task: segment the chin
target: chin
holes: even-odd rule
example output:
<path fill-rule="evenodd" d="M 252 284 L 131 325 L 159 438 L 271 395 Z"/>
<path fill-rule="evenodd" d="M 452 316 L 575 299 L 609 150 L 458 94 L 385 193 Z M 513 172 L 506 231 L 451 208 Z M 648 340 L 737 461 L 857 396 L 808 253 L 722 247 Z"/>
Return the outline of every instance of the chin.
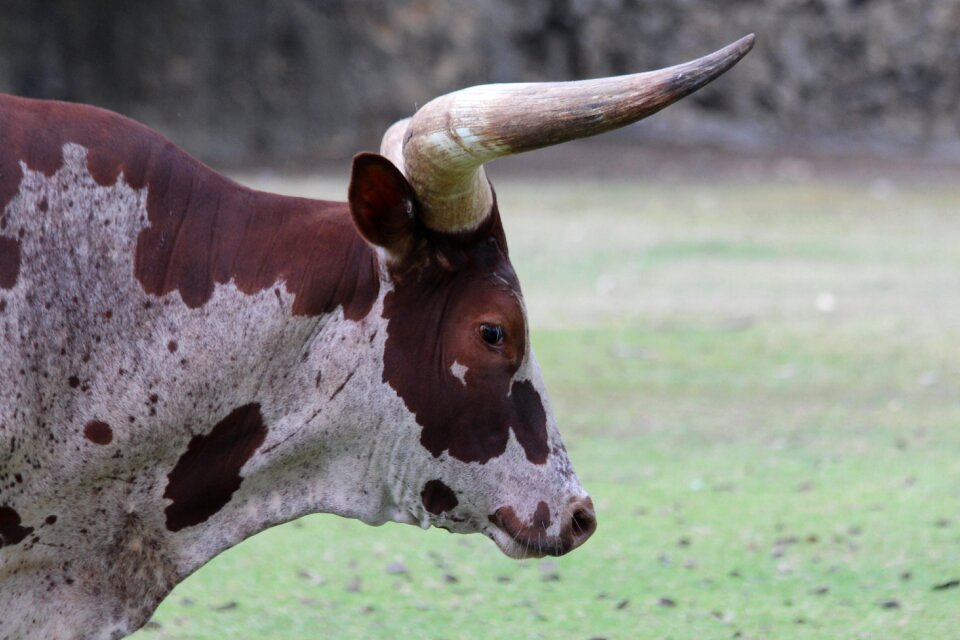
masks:
<path fill-rule="evenodd" d="M 490 529 L 484 533 L 491 538 L 504 555 L 517 560 L 542 558 L 548 556 L 558 556 L 564 554 L 559 548 L 560 544 L 554 544 L 546 537 L 541 545 L 530 545 L 515 539 L 501 529 Z"/>

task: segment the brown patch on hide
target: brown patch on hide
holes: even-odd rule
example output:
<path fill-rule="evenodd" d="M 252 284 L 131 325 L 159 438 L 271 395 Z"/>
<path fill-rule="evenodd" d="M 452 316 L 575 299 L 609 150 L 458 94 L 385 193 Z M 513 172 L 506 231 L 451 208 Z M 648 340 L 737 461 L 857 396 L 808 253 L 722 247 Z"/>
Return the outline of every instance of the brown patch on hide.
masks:
<path fill-rule="evenodd" d="M 454 491 L 444 483 L 438 479 L 428 481 L 425 485 L 421 493 L 421 498 L 424 508 L 429 512 L 435 515 L 454 509 L 458 504 L 458 500 Z"/>
<path fill-rule="evenodd" d="M 95 420 L 87 423 L 84 429 L 84 436 L 93 443 L 100 445 L 107 445 L 111 443 L 113 438 L 113 433 L 110 425 L 102 421 Z"/>
<path fill-rule="evenodd" d="M 420 443 L 436 457 L 444 451 L 461 461 L 483 463 L 504 453 L 512 429 L 530 462 L 544 465 L 548 456 L 546 414 L 540 397 L 529 381 L 512 382 L 526 352 L 526 327 L 520 302 L 519 285 L 504 248 L 498 213 L 492 213 L 493 224 L 479 240 L 436 235 L 429 238 L 436 256 L 396 277 L 395 289 L 385 297 L 384 315 L 389 321 L 384 360 L 383 380 L 392 386 L 422 427 Z M 501 324 L 506 336 L 501 350 L 482 343 L 477 329 L 482 322 Z M 464 383 L 452 374 L 449 367 L 455 362 L 467 368 Z"/>
<path fill-rule="evenodd" d="M 135 275 L 147 292 L 159 296 L 178 290 L 185 304 L 193 309 L 202 306 L 211 298 L 215 285 L 232 281 L 243 293 L 256 294 L 283 278 L 287 292 L 294 294 L 293 314 L 313 316 L 329 313 L 343 304 L 345 317 L 355 320 L 367 315 L 380 289 L 372 250 L 357 234 L 343 205 L 323 204 L 253 192 L 228 181 L 202 166 L 180 159 L 166 167 L 168 175 L 156 178 L 169 186 L 162 194 L 151 190 L 148 205 L 150 227 L 141 232 L 136 248 Z"/>
<path fill-rule="evenodd" d="M 0 548 L 17 544 L 33 532 L 33 527 L 21 527 L 21 518 L 17 511 L 11 507 L 3 505 L 0 509 Z"/>
<path fill-rule="evenodd" d="M 380 289 L 373 251 L 356 232 L 346 204 L 279 196 L 246 189 L 208 168 L 147 127 L 116 114 L 89 106 L 0 95 L 0 209 L 16 195 L 22 175 L 20 162 L 49 176 L 62 166 L 62 146 L 69 141 L 87 148 L 87 167 L 95 181 L 102 186 L 114 185 L 120 176 L 134 189 L 148 188 L 147 208 L 149 225 L 138 236 L 133 271 L 145 291 L 158 297 L 176 291 L 190 308 L 201 307 L 211 298 L 215 285 L 233 281 L 241 292 L 254 295 L 283 278 L 287 291 L 294 295 L 293 314 L 322 315 L 343 305 L 346 318 L 359 319 L 368 313 Z"/>
<path fill-rule="evenodd" d="M 187 449 L 168 476 L 168 483 L 163 496 L 173 501 L 165 510 L 167 528 L 171 531 L 178 531 L 205 521 L 227 504 L 242 482 L 240 470 L 264 441 L 268 430 L 263 420 L 258 403 L 252 403 L 236 409 L 214 426 L 210 434 L 192 437 Z"/>
<path fill-rule="evenodd" d="M 0 153 L 0 214 L 2 214 L 8 204 L 19 191 L 19 185 L 22 178 L 22 171 L 16 159 L 5 153 Z M 0 121 L 0 134 L 3 130 L 3 125 Z"/>
<path fill-rule="evenodd" d="M 6 289 L 10 289 L 14 287 L 17 281 L 21 264 L 21 255 L 20 244 L 18 240 L 14 238 L 4 236 L 0 236 L 0 288 Z"/>

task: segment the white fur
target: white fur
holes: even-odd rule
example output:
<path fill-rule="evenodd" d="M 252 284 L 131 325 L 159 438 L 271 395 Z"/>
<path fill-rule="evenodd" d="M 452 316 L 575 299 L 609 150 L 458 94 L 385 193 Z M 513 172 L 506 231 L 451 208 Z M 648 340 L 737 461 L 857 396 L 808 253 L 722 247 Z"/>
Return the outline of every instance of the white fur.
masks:
<path fill-rule="evenodd" d="M 450 367 L 450 371 L 452 375 L 456 378 L 465 386 L 467 385 L 466 378 L 466 374 L 468 371 L 468 367 L 454 360 Z"/>

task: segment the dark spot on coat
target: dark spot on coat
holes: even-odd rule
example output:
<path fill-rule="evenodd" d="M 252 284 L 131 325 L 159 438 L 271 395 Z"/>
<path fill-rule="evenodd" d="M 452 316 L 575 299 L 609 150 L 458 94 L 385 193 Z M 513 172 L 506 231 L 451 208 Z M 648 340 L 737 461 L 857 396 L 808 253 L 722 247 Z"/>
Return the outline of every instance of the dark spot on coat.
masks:
<path fill-rule="evenodd" d="M 16 154 L 0 154 L 0 212 L 1 214 L 9 202 L 15 197 L 19 190 L 20 182 L 23 176 L 21 168 Z M 0 118 L 0 135 L 5 134 L 4 127 Z"/>
<path fill-rule="evenodd" d="M 20 244 L 17 239 L 4 236 L 0 236 L 0 288 L 7 289 L 13 288 L 16 284 L 20 269 L 21 263 L 21 257 Z"/>
<path fill-rule="evenodd" d="M 56 523 L 57 521 L 57 516 L 55 515 L 50 515 L 45 518 L 45 523 L 48 525 L 52 525 Z"/>
<path fill-rule="evenodd" d="M 33 527 L 21 527 L 21 518 L 17 511 L 11 507 L 3 505 L 0 509 L 0 547 L 13 545 L 17 544 L 33 532 Z"/>
<path fill-rule="evenodd" d="M 80 386 L 80 381 L 79 377 L 75 375 L 71 375 L 68 379 L 68 383 L 71 388 L 76 388 Z"/>
<path fill-rule="evenodd" d="M 46 213 L 49 207 L 48 200 L 46 197 L 43 197 L 38 204 L 38 208 L 41 212 Z"/>
<path fill-rule="evenodd" d="M 429 480 L 425 485 L 421 493 L 421 499 L 425 509 L 432 514 L 437 515 L 455 508 L 458 504 L 458 500 L 454 491 L 439 479 Z"/>
<path fill-rule="evenodd" d="M 268 430 L 264 423 L 259 404 L 253 403 L 238 407 L 213 427 L 209 434 L 196 436 L 191 439 L 187 449 L 168 476 L 168 484 L 163 496 L 173 501 L 165 510 L 167 528 L 171 531 L 178 531 L 205 521 L 227 504 L 242 482 L 240 470 L 264 441 Z"/>
<path fill-rule="evenodd" d="M 84 436 L 93 443 L 100 445 L 107 445 L 111 443 L 113 438 L 112 428 L 106 422 L 94 420 L 87 423 L 84 428 Z"/>
<path fill-rule="evenodd" d="M 173 340 L 170 340 L 167 345 L 167 348 L 170 353 L 175 353 L 178 349 L 178 345 L 177 341 Z"/>

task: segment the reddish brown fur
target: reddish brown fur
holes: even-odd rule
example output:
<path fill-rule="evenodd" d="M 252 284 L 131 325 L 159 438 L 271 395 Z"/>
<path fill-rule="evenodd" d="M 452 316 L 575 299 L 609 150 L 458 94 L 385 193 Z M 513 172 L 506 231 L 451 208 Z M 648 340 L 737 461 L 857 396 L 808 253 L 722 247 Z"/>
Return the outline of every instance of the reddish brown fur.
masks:
<path fill-rule="evenodd" d="M 155 132 L 125 117 L 89 106 L 0 96 L 0 138 L 6 147 L 0 157 L 0 209 L 16 194 L 23 173 L 16 159 L 22 159 L 30 168 L 51 176 L 62 164 L 62 145 L 71 141 L 88 149 L 87 167 L 99 185 L 113 185 L 122 171 L 124 181 L 135 189 L 148 188 L 148 226 L 139 236 L 133 272 L 147 292 L 160 296 L 177 290 L 189 307 L 201 307 L 212 295 L 214 286 L 232 281 L 243 293 L 254 294 L 284 278 L 287 290 L 295 295 L 294 314 L 323 315 L 343 304 L 346 317 L 357 320 L 370 310 L 379 288 L 372 251 L 355 232 L 343 204 L 279 196 L 251 190 L 234 183 L 200 163 Z M 0 287 L 7 283 L 14 264 L 12 250 L 0 241 Z"/>
<path fill-rule="evenodd" d="M 361 153 L 354 158 L 349 194 L 351 210 L 359 232 L 372 244 L 386 249 L 392 256 L 403 257 L 408 256 L 415 240 L 417 223 L 413 214 L 416 197 L 406 179 L 398 169 L 377 154 Z"/>
<path fill-rule="evenodd" d="M 505 452 L 511 428 L 531 463 L 544 464 L 548 455 L 546 415 L 539 396 L 529 381 L 510 383 L 526 352 L 526 327 L 520 302 L 519 283 L 509 261 L 502 238 L 498 214 L 494 211 L 483 241 L 454 242 L 450 237 L 428 236 L 429 249 L 420 249 L 419 262 L 397 277 L 395 289 L 386 296 L 384 314 L 389 319 L 418 317 L 420 321 L 391 322 L 385 354 L 384 379 L 395 389 L 423 427 L 421 443 L 436 457 L 444 451 L 464 462 L 485 462 Z M 498 351 L 483 342 L 477 329 L 483 322 L 502 325 L 507 333 L 503 348 Z M 454 362 L 466 367 L 465 384 L 449 371 Z M 414 365 L 421 375 L 409 375 Z"/>
<path fill-rule="evenodd" d="M 19 273 L 21 257 L 20 245 L 17 239 L 4 236 L 0 236 L 0 288 L 9 289 L 15 286 Z"/>

